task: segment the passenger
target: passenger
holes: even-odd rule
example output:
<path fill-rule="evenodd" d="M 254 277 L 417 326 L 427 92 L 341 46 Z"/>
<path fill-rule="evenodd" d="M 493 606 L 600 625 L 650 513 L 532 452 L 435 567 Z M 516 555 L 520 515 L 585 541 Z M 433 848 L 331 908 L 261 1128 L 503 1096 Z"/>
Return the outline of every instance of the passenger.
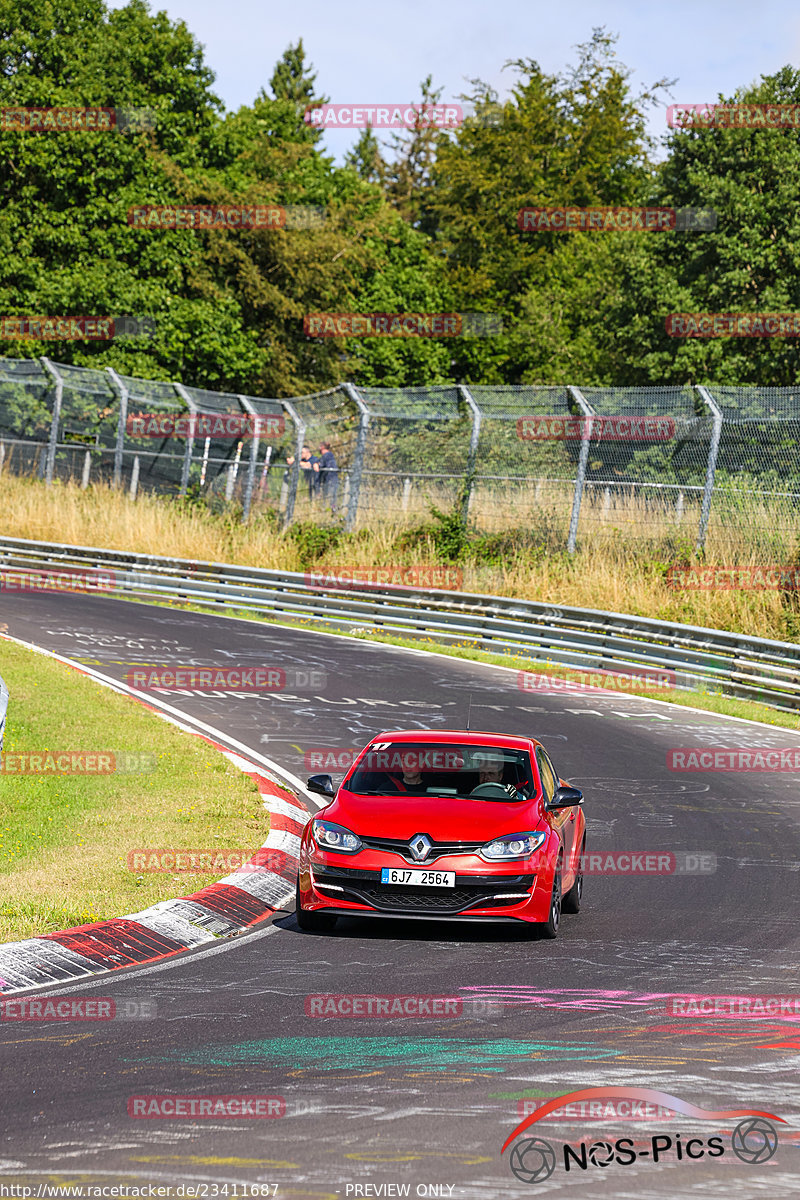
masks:
<path fill-rule="evenodd" d="M 401 778 L 393 775 L 390 777 L 400 793 L 426 794 L 428 786 L 421 773 L 418 766 L 413 766 L 408 764 L 403 767 Z"/>

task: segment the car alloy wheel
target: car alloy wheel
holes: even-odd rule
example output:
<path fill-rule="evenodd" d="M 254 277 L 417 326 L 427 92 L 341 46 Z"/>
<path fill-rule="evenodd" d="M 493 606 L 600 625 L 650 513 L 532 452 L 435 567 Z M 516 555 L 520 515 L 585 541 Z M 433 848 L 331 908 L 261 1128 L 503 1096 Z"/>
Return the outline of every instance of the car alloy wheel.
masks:
<path fill-rule="evenodd" d="M 585 841 L 580 852 L 578 870 L 573 884 L 569 891 L 563 896 L 562 903 L 562 913 L 575 914 L 579 912 L 581 907 L 583 888 L 583 871 L 582 864 L 585 852 Z"/>
<path fill-rule="evenodd" d="M 554 876 L 550 902 L 550 907 L 548 920 L 540 925 L 541 931 L 543 936 L 548 939 L 553 939 L 557 937 L 560 922 L 562 907 L 561 876 L 561 860 L 559 860 Z"/>

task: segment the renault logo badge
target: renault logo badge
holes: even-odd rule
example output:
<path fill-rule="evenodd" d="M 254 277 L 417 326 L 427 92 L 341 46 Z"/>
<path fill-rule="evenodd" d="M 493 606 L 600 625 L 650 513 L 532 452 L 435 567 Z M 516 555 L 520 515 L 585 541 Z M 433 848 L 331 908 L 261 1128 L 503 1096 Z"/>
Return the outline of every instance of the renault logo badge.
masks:
<path fill-rule="evenodd" d="M 414 860 L 420 862 L 425 860 L 429 853 L 432 847 L 432 843 L 426 834 L 416 834 L 411 840 L 409 844 L 410 854 Z"/>

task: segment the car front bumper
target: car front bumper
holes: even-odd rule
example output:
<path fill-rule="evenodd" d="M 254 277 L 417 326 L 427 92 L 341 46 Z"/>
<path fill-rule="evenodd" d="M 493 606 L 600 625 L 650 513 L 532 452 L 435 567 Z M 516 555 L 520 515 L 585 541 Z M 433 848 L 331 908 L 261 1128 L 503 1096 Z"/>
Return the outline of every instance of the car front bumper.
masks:
<path fill-rule="evenodd" d="M 464 870 L 465 865 L 440 860 L 436 869 L 455 871 L 455 888 L 436 888 L 407 885 L 385 885 L 381 883 L 381 867 L 361 868 L 332 862 L 333 855 L 327 855 L 325 864 L 311 860 L 301 864 L 299 879 L 303 909 L 343 916 L 395 917 L 431 920 L 541 922 L 548 919 L 553 875 L 547 870 L 532 871 L 529 862 L 520 864 L 503 864 L 504 871 L 487 873 L 488 864 L 482 864 L 484 870 Z M 381 865 L 398 867 L 397 859 Z"/>

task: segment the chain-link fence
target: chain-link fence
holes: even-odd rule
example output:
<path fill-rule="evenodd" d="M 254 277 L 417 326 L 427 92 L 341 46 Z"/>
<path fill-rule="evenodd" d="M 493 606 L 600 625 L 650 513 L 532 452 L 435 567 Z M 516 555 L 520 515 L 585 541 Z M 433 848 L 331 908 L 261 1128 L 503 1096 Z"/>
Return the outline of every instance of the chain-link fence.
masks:
<path fill-rule="evenodd" d="M 458 512 L 476 528 L 489 533 L 515 527 L 543 533 L 548 544 L 575 549 L 579 538 L 670 535 L 703 546 L 711 529 L 717 546 L 741 547 L 744 533 L 754 546 L 786 553 L 795 547 L 800 486 L 800 390 L 721 386 L 618 387 L 445 385 L 409 388 L 359 388 L 349 382 L 302 398 L 276 399 L 227 394 L 40 360 L 0 359 L 0 470 L 90 483 L 102 481 L 131 490 L 203 495 L 220 504 L 240 503 L 246 521 L 253 507 L 270 507 L 284 520 L 343 521 L 347 528 L 384 520 L 406 525 L 429 518 L 431 508 Z"/>

